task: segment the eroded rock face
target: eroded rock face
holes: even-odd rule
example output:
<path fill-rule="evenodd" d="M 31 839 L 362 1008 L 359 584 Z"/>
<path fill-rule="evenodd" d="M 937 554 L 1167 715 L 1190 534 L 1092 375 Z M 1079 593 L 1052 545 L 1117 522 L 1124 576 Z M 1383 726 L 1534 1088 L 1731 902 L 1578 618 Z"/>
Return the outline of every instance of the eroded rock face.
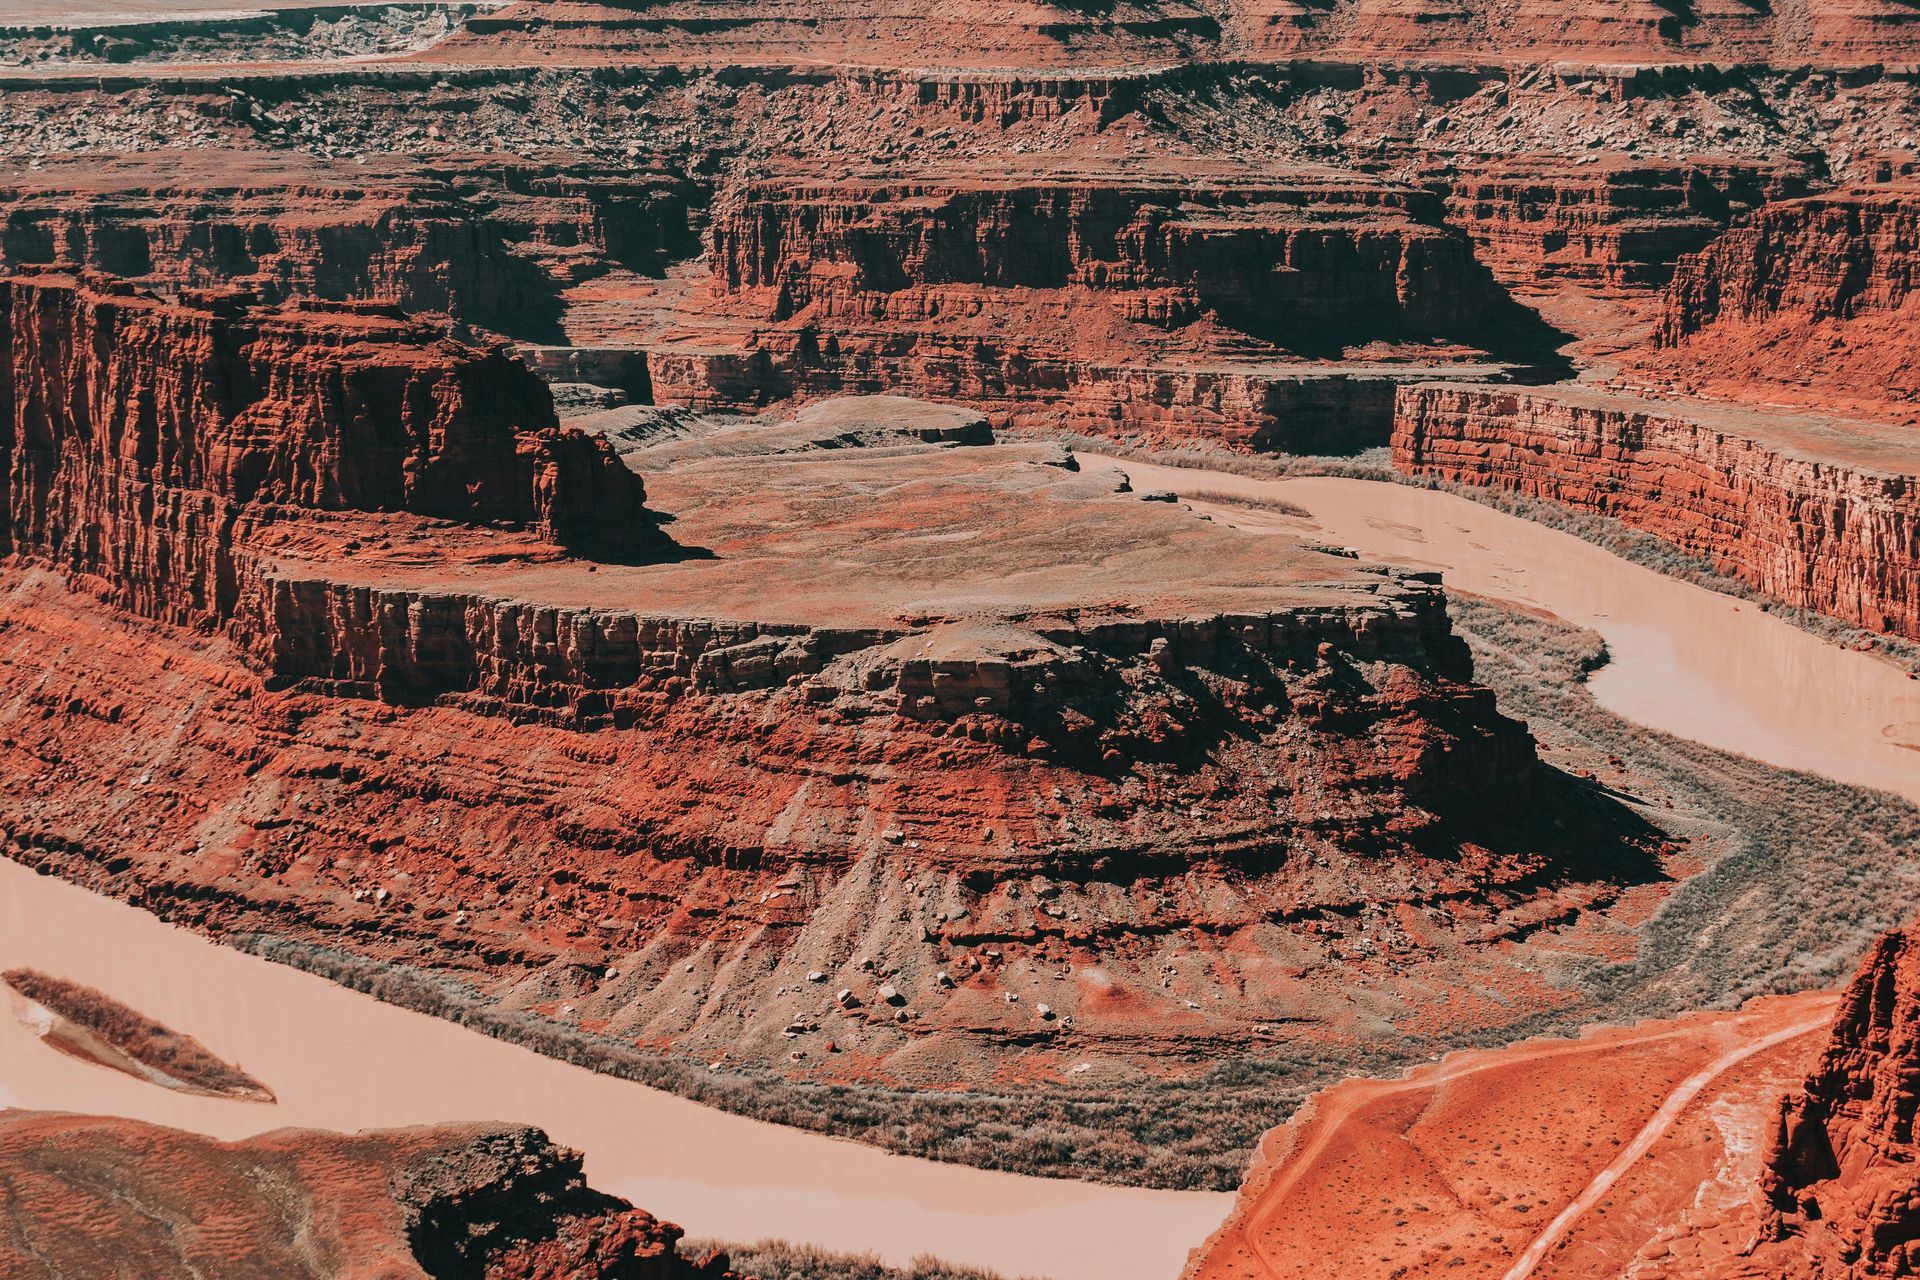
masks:
<path fill-rule="evenodd" d="M 1469 484 L 1493 486 L 1603 514 L 1655 535 L 1782 601 L 1879 631 L 1920 638 L 1920 481 L 1920 450 L 1907 429 L 1860 422 L 1838 422 L 1704 403 L 1657 402 L 1570 388 L 1534 391 L 1430 385 L 1403 389 L 1396 408 L 1395 465 Z"/>
<path fill-rule="evenodd" d="M 730 194 L 714 212 L 713 272 L 725 292 L 754 292 L 775 320 L 811 310 L 821 322 L 925 319 L 941 311 L 942 286 L 1046 290 L 1078 288 L 1115 295 L 1127 319 L 1178 327 L 1212 311 L 1233 327 L 1287 344 L 1329 340 L 1471 333 L 1498 294 L 1460 236 L 1441 226 L 1437 204 L 1420 191 L 1323 173 L 1276 180 L 1247 175 L 1177 180 L 1072 173 L 1021 180 L 891 177 L 867 181 L 794 178 L 752 184 Z"/>
<path fill-rule="evenodd" d="M 1920 189 L 1902 186 L 1848 191 L 1771 204 L 1680 263 L 1654 337 L 1658 349 L 1642 362 L 1643 370 L 1685 389 L 1731 398 L 1754 396 L 1812 406 L 1831 405 L 1914 420 L 1920 389 L 1914 373 L 1916 299 L 1920 293 Z"/>
<path fill-rule="evenodd" d="M 581 276 L 614 266 L 651 273 L 698 250 L 690 217 L 701 198 L 695 185 L 644 159 L 617 166 L 576 156 L 458 156 L 438 162 L 355 166 L 351 173 L 307 157 L 207 148 L 186 157 L 121 156 L 102 163 L 62 163 L 12 174 L 0 187 L 0 268 L 102 273 L 153 287 L 242 287 L 270 304 L 293 298 L 385 302 L 412 312 L 440 312 L 530 340 L 552 336 L 558 293 Z"/>
<path fill-rule="evenodd" d="M 1463 163 L 1449 178 L 1448 218 L 1471 236 L 1479 256 L 1507 285 L 1536 290 L 1571 284 L 1632 291 L 1664 285 L 1682 255 L 1702 248 L 1733 219 L 1764 202 L 1801 194 L 1806 188 L 1806 176 L 1790 163 L 1761 164 L 1703 158 L 1683 163 L 1642 161 L 1611 155 L 1584 164 L 1569 156 L 1525 155 Z"/>
<path fill-rule="evenodd" d="M 212 1275 L 273 1280 L 290 1275 L 377 1276 L 426 1280 L 726 1280 L 724 1256 L 698 1266 L 676 1255 L 680 1229 L 586 1186 L 578 1153 L 555 1147 L 539 1130 L 471 1125 L 376 1131 L 350 1136 L 288 1128 L 232 1144 L 125 1119 L 14 1111 L 0 1118 L 0 1191 L 10 1207 L 0 1234 L 0 1270 L 21 1280 L 134 1272 L 156 1280 Z"/>
<path fill-rule="evenodd" d="M 1815 0 L 1790 18 L 1731 0 L 1678 9 L 1647 0 L 1591 9 L 1545 0 L 1502 6 L 1471 0 L 1343 0 L 1325 4 L 1291 0 L 1244 0 L 1211 6 L 1179 0 L 1140 0 L 1091 10 L 1044 0 L 998 7 L 947 1 L 918 11 L 904 24 L 895 10 L 864 0 L 784 0 L 770 5 L 682 3 L 649 6 L 644 22 L 626 5 L 521 3 L 471 22 L 465 32 L 435 47 L 440 56 L 500 59 L 511 50 L 586 60 L 676 61 L 696 49 L 740 64 L 793 59 L 801 48 L 821 59 L 881 66 L 908 56 L 941 66 L 1022 67 L 1125 66 L 1189 57 L 1317 55 L 1361 59 L 1448 55 L 1458 58 L 1651 62 L 1710 57 L 1734 62 L 1765 60 L 1783 46 L 1822 64 L 1851 65 L 1901 57 L 1913 40 L 1912 14 L 1893 0 Z"/>
<path fill-rule="evenodd" d="M 1841 997 L 1824 1050 L 1803 1085 L 1782 1096 L 1752 1199 L 1718 1223 L 1686 1223 L 1641 1252 L 1624 1274 L 1639 1280 L 1857 1280 L 1913 1276 L 1920 1267 L 1920 1176 L 1916 1176 L 1915 1117 L 1920 1101 L 1920 940 L 1911 926 L 1880 937 Z"/>
<path fill-rule="evenodd" d="M 636 436 L 609 422 L 585 441 L 647 473 L 686 553 L 648 564 L 566 560 L 536 529 L 484 528 L 415 514 L 234 501 L 232 483 L 182 491 L 222 513 L 227 590 L 194 607 L 146 587 L 141 557 L 92 560 L 82 583 L 151 617 L 196 624 L 197 637 L 114 614 L 16 564 L 8 640 L 10 766 L 49 785 L 22 790 L 5 820 L 17 856 L 144 902 L 187 923 L 461 976 L 482 999 L 641 1047 L 736 1053 L 745 1059 L 944 1082 L 1056 1043 L 1141 1061 L 1254 1038 L 1308 1001 L 1349 1034 L 1330 988 L 1347 948 L 1371 956 L 1363 902 L 1436 915 L 1447 955 L 1526 935 L 1542 909 L 1603 908 L 1660 856 L 1659 836 L 1538 767 L 1528 735 L 1478 686 L 1431 577 L 1373 570 L 1340 555 L 1224 531 L 1174 504 L 1143 501 L 1054 445 L 981 446 L 979 415 L 886 401 L 815 408 L 794 423 L 692 425 Z M 121 454 L 75 447 L 47 454 L 16 448 L 12 473 L 86 494 L 125 475 Z M 1162 970 L 1198 944 L 1247 974 L 1235 1004 L 1203 1006 Z M 48 306 L 219 329 L 180 305 L 16 285 Z M 167 793 L 104 808 L 54 779 L 113 774 L 145 744 L 142 775 Z M 829 1009 L 829 989 L 872 986 L 883 968 L 909 1005 Z M 790 1024 L 832 1018 L 841 1062 L 791 1043 Z M 50 381 L 35 375 L 16 420 L 39 423 L 40 386 L 120 386 L 104 373 Z M 175 359 L 181 385 L 205 386 L 212 338 Z M 427 351 L 461 369 L 471 349 L 436 342 L 400 350 L 415 377 Z M 306 381 L 286 375 L 272 421 L 299 422 Z M 22 558 L 74 567 L 59 541 L 21 541 Z M 132 507 L 121 542 L 159 540 Z M 564 457 L 531 484 L 569 484 Z"/>
<path fill-rule="evenodd" d="M 1782 1276 L 1907 1276 L 1920 1267 L 1920 1181 L 1914 1174 L 1916 1149 L 1914 1121 L 1920 1098 L 1920 939 L 1909 929 L 1882 936 L 1844 996 L 1826 1052 L 1801 1092 L 1784 1100 L 1778 1137 L 1762 1183 L 1767 1205 L 1762 1230 L 1766 1256 L 1778 1259 Z"/>
<path fill-rule="evenodd" d="M 1497 375 L 1506 364 L 1482 348 L 1512 305 L 1426 190 L 1315 168 L 1278 175 L 1214 166 L 1190 174 L 1137 166 L 986 175 L 950 172 L 839 177 L 788 174 L 727 187 L 713 207 L 710 268 L 648 295 L 656 316 L 635 337 L 631 305 L 598 326 L 584 304 L 572 328 L 580 342 L 626 337 L 647 349 L 651 386 L 662 401 L 751 408 L 798 396 L 894 391 L 973 404 L 1001 422 L 1210 440 L 1303 452 L 1349 452 L 1383 440 L 1394 385 L 1458 365 Z"/>
<path fill-rule="evenodd" d="M 234 608 L 246 573 L 235 561 L 235 531 L 271 522 L 280 509 L 403 512 L 469 522 L 503 521 L 534 528 L 550 538 L 638 546 L 654 538 L 641 482 L 600 442 L 558 428 L 547 388 L 502 348 L 480 349 L 451 342 L 438 328 L 376 307 L 303 303 L 275 310 L 249 308 L 244 296 L 212 295 L 170 303 L 121 284 L 46 276 L 0 282 L 0 335 L 8 352 L 0 376 L 0 444 L 6 445 L 6 545 L 101 582 L 114 599 L 172 621 L 224 620 Z"/>

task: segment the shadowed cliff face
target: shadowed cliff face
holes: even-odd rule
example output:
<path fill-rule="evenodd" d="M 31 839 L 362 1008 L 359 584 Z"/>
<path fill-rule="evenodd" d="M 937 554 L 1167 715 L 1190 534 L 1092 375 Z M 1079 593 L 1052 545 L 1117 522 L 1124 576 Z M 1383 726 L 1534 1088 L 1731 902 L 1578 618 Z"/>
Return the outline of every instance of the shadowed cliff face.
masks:
<path fill-rule="evenodd" d="M 699 1267 L 675 1254 L 680 1229 L 586 1186 L 578 1153 L 556 1148 L 538 1129 L 462 1126 L 376 1131 L 352 1136 L 284 1129 L 232 1145 L 131 1120 L 13 1111 L 0 1119 L 0 1190 L 11 1209 L 0 1229 L 0 1270 L 19 1280 L 128 1273 L 159 1280 L 209 1275 L 249 1278 L 377 1276 L 403 1280 L 726 1280 L 724 1256 Z"/>

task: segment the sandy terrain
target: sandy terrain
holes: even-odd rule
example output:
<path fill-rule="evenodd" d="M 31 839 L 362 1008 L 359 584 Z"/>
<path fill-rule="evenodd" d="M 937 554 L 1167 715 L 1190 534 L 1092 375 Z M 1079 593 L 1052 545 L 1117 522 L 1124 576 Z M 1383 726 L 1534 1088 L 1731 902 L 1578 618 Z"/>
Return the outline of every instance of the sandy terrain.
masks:
<path fill-rule="evenodd" d="M 1352 1276 L 1585 1277 L 1613 1274 L 1659 1226 L 1719 1197 L 1737 1205 L 1752 1186 L 1780 1092 L 1802 1076 L 1818 1050 L 1837 996 L 1814 994 L 1760 1001 L 1735 1014 L 1693 1014 L 1676 1020 L 1595 1031 L 1576 1041 L 1530 1041 L 1503 1049 L 1457 1054 L 1397 1081 L 1349 1080 L 1315 1097 L 1290 1123 L 1268 1135 L 1234 1213 L 1188 1266 L 1188 1280 L 1286 1280 Z"/>

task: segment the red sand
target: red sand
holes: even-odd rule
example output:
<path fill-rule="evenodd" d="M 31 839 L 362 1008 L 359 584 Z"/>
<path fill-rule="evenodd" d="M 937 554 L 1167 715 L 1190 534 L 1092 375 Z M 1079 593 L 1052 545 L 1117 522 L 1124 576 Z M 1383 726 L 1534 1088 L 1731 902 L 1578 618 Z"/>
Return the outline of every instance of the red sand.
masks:
<path fill-rule="evenodd" d="M 1659 1226 L 1728 1188 L 1753 1187 L 1764 1137 L 1777 1116 L 1777 1096 L 1804 1073 L 1818 1049 L 1837 997 L 1822 993 L 1757 1001 L 1738 1013 L 1712 1013 L 1591 1032 L 1579 1040 L 1531 1041 L 1501 1049 L 1457 1054 L 1396 1081 L 1351 1080 L 1315 1096 L 1291 1123 L 1268 1134 L 1233 1214 L 1189 1263 L 1186 1280 L 1380 1275 L 1471 1277 L 1594 1276 L 1614 1273 Z"/>

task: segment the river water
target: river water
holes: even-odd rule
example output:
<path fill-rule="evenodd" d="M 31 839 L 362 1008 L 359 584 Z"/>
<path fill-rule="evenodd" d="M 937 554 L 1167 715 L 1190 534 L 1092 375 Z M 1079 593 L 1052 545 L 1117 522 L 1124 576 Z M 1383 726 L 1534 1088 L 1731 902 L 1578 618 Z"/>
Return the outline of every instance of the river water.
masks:
<path fill-rule="evenodd" d="M 29 965 L 96 987 L 201 1042 L 270 1086 L 279 1100 L 272 1106 L 180 1094 L 67 1056 L 43 1044 L 0 1003 L 0 1105 L 130 1116 L 229 1140 L 288 1125 L 344 1130 L 456 1121 L 503 1120 L 538 1124 L 559 1142 L 586 1152 L 589 1181 L 697 1234 L 750 1241 L 774 1236 L 854 1252 L 872 1250 L 898 1265 L 923 1252 L 1005 1273 L 1071 1280 L 1168 1280 L 1229 1209 L 1229 1195 L 1148 1191 L 1010 1175 L 892 1155 L 875 1148 L 738 1117 L 652 1089 L 549 1059 L 444 1021 L 393 1007 L 308 974 L 216 945 L 136 909 L 0 859 L 0 969 Z"/>
<path fill-rule="evenodd" d="M 1361 557 L 1441 570 L 1448 588 L 1544 610 L 1605 637 L 1612 660 L 1589 680 L 1600 703 L 1635 723 L 1781 766 L 1805 770 L 1920 801 L 1920 683 L 1882 659 L 1825 642 L 1741 600 L 1687 584 L 1619 558 L 1594 545 L 1458 496 L 1393 483 L 1321 477 L 1273 480 L 1109 460 L 1082 453 L 1083 465 L 1124 469 L 1136 488 L 1283 502 L 1311 513 L 1308 519 L 1221 502 L 1188 501 L 1217 521 L 1253 531 L 1304 532 L 1361 552 Z"/>
<path fill-rule="evenodd" d="M 231 1139 L 296 1124 L 340 1130 L 473 1119 L 531 1122 L 587 1154 L 591 1181 L 699 1234 L 749 1240 L 775 1236 L 904 1262 L 916 1254 L 1056 1280 L 1168 1280 L 1229 1208 L 1228 1195 L 1139 1191 L 940 1165 L 728 1115 L 642 1086 L 588 1072 L 210 943 L 138 911 L 0 860 L 0 968 L 26 964 L 97 987 L 201 1041 L 268 1084 L 280 1099 L 274 1107 L 181 1095 L 57 1054 L 12 1019 L 0 1017 L 0 1104 L 126 1115 Z M 1087 466 L 1122 465 L 1138 487 L 1276 500 L 1310 511 L 1311 519 L 1225 503 L 1193 503 L 1215 519 L 1252 531 L 1308 532 L 1374 557 L 1441 569 L 1453 588 L 1546 610 L 1604 635 L 1614 658 L 1592 681 L 1600 701 L 1633 721 L 1769 761 L 1920 799 L 1920 685 L 1884 662 L 1819 641 L 1745 603 L 1662 577 L 1581 541 L 1456 497 L 1387 483 L 1317 478 L 1272 481 L 1084 457 Z"/>

